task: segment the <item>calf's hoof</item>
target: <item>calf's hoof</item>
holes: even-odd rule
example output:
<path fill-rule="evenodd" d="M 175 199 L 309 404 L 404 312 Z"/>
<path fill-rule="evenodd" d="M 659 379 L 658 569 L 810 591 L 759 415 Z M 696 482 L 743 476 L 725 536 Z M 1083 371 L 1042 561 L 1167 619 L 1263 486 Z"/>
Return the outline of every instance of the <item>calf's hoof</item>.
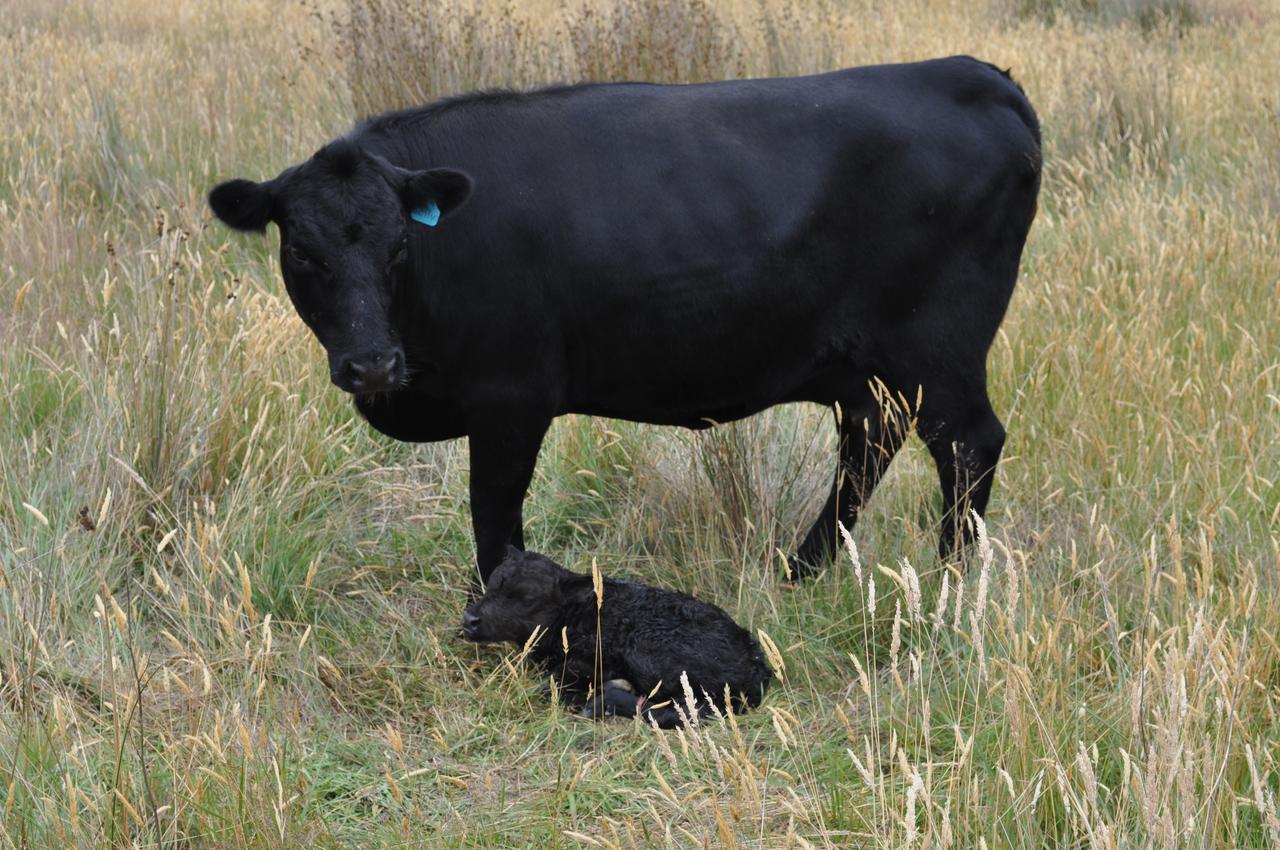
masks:
<path fill-rule="evenodd" d="M 622 679 L 616 679 L 605 682 L 600 692 L 592 696 L 584 705 L 579 713 L 581 716 L 594 720 L 598 720 L 608 716 L 633 716 L 638 712 L 644 701 L 642 697 L 637 697 L 630 682 Z"/>

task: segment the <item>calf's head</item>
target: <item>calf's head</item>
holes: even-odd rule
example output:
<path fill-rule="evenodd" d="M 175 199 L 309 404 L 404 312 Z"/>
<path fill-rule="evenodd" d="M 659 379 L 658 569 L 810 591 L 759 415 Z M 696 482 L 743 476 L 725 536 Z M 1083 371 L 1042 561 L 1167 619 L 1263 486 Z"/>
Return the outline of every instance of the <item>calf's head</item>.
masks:
<path fill-rule="evenodd" d="M 280 261 L 286 288 L 296 310 L 327 352 L 332 382 L 349 393 L 364 394 L 397 389 L 407 381 L 408 373 L 404 351 L 393 319 L 398 289 L 403 289 L 415 229 L 433 226 L 463 203 L 470 193 L 471 181 L 465 174 L 447 169 L 409 171 L 365 151 L 345 138 L 329 144 L 310 159 L 263 183 L 238 178 L 216 186 L 207 198 L 216 217 L 237 230 L 261 232 L 273 221 L 280 231 Z"/>
<path fill-rule="evenodd" d="M 506 558 L 489 577 L 484 595 L 466 608 L 462 620 L 463 635 L 469 640 L 481 642 L 510 642 L 522 644 L 539 628 L 556 633 L 564 623 L 566 608 L 587 601 L 594 593 L 590 576 L 572 573 L 542 555 L 522 552 L 509 546 Z"/>

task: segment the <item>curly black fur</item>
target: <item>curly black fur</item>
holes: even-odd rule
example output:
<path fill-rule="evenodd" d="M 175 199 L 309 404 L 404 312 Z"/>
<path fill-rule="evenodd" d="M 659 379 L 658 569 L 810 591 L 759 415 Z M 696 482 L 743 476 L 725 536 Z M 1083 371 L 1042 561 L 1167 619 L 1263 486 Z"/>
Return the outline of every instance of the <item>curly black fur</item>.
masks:
<path fill-rule="evenodd" d="M 724 710 L 726 691 L 736 711 L 758 706 L 773 675 L 756 641 L 721 609 L 682 593 L 609 578 L 603 579 L 603 601 L 599 611 L 591 576 L 570 572 L 542 555 L 509 549 L 505 559 L 491 576 L 484 596 L 469 605 L 463 617 L 463 634 L 474 641 L 508 641 L 522 646 L 538 628 L 545 630 L 533 649 L 532 657 L 556 682 L 563 701 L 591 717 L 637 713 L 665 729 L 680 725 L 683 720 L 675 705 L 688 712 L 680 676 L 686 674 L 700 714 L 710 713 L 712 704 Z"/>

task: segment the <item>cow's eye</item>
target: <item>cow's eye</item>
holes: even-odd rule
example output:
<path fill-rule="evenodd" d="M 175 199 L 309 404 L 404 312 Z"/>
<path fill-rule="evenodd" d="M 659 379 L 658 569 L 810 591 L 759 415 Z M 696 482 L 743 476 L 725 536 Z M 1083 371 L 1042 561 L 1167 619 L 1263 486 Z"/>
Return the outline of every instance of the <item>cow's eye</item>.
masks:
<path fill-rule="evenodd" d="M 389 264 L 392 268 L 401 264 L 407 259 L 408 247 L 408 239 L 407 235 L 400 239 L 395 251 Z"/>
<path fill-rule="evenodd" d="M 295 246 L 291 244 L 286 247 L 286 253 L 289 261 L 299 266 L 307 266 L 311 261 L 307 254 L 300 250 Z"/>

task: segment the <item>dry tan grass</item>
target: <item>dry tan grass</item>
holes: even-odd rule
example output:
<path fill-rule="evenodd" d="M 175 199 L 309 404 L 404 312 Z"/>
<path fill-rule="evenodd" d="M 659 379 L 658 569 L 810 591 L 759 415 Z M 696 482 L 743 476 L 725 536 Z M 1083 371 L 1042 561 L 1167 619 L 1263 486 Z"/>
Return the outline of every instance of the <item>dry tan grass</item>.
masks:
<path fill-rule="evenodd" d="M 0 399 L 0 847 L 590 846 L 607 847 L 1279 847 L 1280 592 L 1280 241 L 1280 11 L 1273 0 L 1208 0 L 1114 4 L 835 0 L 798 9 L 783 3 L 624 0 L 618 5 L 372 3 L 354 31 L 346 7 L 176 0 L 163 8 L 136 0 L 16 1 L 0 27 Z M 528 510 L 531 542 L 581 568 L 590 563 L 710 597 L 762 633 L 783 676 L 759 712 L 664 735 L 623 722 L 591 727 L 547 706 L 517 656 L 478 650 L 453 639 L 470 553 L 465 446 L 395 447 L 356 425 L 281 290 L 270 244 L 211 227 L 201 196 L 216 178 L 271 175 L 347 127 L 354 113 L 469 87 L 593 76 L 683 79 L 807 70 L 969 51 L 1013 70 L 1042 114 L 1047 181 L 1021 284 L 991 358 L 992 391 L 1011 432 L 984 543 L 965 571 L 931 556 L 937 487 L 925 452 L 904 449 L 832 576 L 787 592 L 766 568 L 808 517 L 832 462 L 826 414 L 788 409 L 703 436 L 572 417 L 553 429 Z M 393 40 L 383 24 L 408 21 L 412 38 Z"/>

